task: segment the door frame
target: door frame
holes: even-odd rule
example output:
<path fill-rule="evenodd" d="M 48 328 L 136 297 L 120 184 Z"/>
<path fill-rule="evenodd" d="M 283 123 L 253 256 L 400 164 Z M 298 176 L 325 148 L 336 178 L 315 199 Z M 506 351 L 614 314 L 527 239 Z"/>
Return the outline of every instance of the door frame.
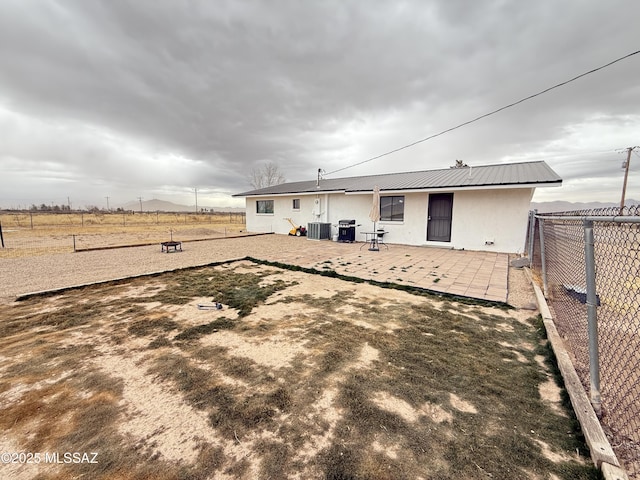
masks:
<path fill-rule="evenodd" d="M 448 192 L 446 193 L 429 193 L 428 197 L 427 206 L 427 211 L 426 240 L 430 242 L 438 242 L 449 243 L 451 242 L 453 210 L 454 194 L 453 192 Z M 430 234 L 431 210 L 431 203 L 434 198 L 443 198 L 447 197 L 450 199 L 449 206 L 449 215 L 438 219 L 441 220 L 448 220 L 449 224 L 448 240 L 442 240 L 430 239 Z"/>

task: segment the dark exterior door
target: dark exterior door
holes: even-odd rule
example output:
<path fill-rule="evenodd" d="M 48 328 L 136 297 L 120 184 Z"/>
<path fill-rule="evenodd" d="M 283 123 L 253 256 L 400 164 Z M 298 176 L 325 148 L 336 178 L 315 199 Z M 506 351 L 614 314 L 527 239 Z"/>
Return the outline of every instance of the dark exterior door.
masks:
<path fill-rule="evenodd" d="M 451 242 L 452 209 L 453 203 L 453 193 L 446 193 L 442 194 L 429 194 L 427 228 L 427 241 Z"/>

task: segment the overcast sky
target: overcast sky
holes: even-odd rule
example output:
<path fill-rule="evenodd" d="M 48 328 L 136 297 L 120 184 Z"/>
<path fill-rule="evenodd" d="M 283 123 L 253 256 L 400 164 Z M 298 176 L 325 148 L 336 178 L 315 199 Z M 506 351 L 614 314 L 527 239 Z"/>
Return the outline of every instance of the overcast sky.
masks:
<path fill-rule="evenodd" d="M 314 179 L 318 168 L 331 172 L 437 133 L 640 49 L 637 21 L 640 8 L 638 0 L 519 0 L 359 1 L 58 0 L 0 0 L 0 207 L 22 207 L 45 203 L 106 207 L 107 197 L 112 208 L 143 196 L 192 205 L 196 186 L 200 206 L 245 205 L 229 195 L 250 189 L 247 172 L 267 161 L 277 162 L 288 181 Z M 444 168 L 461 159 L 470 166 L 543 159 L 565 179 L 563 187 L 539 189 L 533 200 L 619 201 L 623 178 L 621 148 L 640 144 L 640 54 L 510 109 L 398 153 L 335 173 L 332 177 Z M 640 199 L 640 151 L 632 156 L 627 197 Z"/>

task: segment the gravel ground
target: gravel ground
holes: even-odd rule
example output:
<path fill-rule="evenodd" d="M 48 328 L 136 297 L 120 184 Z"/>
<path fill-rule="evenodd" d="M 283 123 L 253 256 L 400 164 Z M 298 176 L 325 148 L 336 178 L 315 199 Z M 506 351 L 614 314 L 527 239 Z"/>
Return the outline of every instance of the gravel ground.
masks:
<path fill-rule="evenodd" d="M 296 237 L 265 235 L 252 237 L 230 238 L 198 242 L 183 243 L 183 252 L 160 253 L 160 246 L 135 247 L 6 259 L 0 259 L 0 299 L 3 303 L 13 301 L 16 296 L 27 293 L 42 291 L 89 283 L 111 280 L 119 278 L 207 264 L 214 262 L 264 254 L 273 255 L 296 248 Z"/>
<path fill-rule="evenodd" d="M 249 237 L 227 238 L 196 242 L 184 242 L 182 252 L 161 253 L 159 246 L 134 247 L 71 253 L 66 253 L 28 257 L 0 259 L 0 303 L 11 303 L 19 295 L 145 274 L 154 273 L 236 259 L 248 256 L 271 260 L 279 260 L 303 266 L 312 266 L 317 262 L 355 250 L 359 252 L 357 245 L 329 242 L 321 250 L 315 242 L 284 235 L 259 235 Z M 509 303 L 517 307 L 530 309 L 534 301 L 533 291 L 522 270 L 509 268 Z M 411 250 L 413 255 L 427 253 L 425 249 Z M 393 249 L 404 248 L 408 251 L 417 247 L 405 247 L 398 245 Z M 430 255 L 436 255 L 440 249 L 429 249 Z"/>

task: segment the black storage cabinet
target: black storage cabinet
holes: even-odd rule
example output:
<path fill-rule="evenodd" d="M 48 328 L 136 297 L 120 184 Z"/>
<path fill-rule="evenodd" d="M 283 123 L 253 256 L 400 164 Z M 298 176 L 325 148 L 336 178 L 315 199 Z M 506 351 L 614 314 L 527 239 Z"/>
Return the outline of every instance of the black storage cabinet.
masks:
<path fill-rule="evenodd" d="M 354 242 L 355 238 L 356 228 L 354 219 L 339 220 L 339 229 L 338 242 Z"/>

